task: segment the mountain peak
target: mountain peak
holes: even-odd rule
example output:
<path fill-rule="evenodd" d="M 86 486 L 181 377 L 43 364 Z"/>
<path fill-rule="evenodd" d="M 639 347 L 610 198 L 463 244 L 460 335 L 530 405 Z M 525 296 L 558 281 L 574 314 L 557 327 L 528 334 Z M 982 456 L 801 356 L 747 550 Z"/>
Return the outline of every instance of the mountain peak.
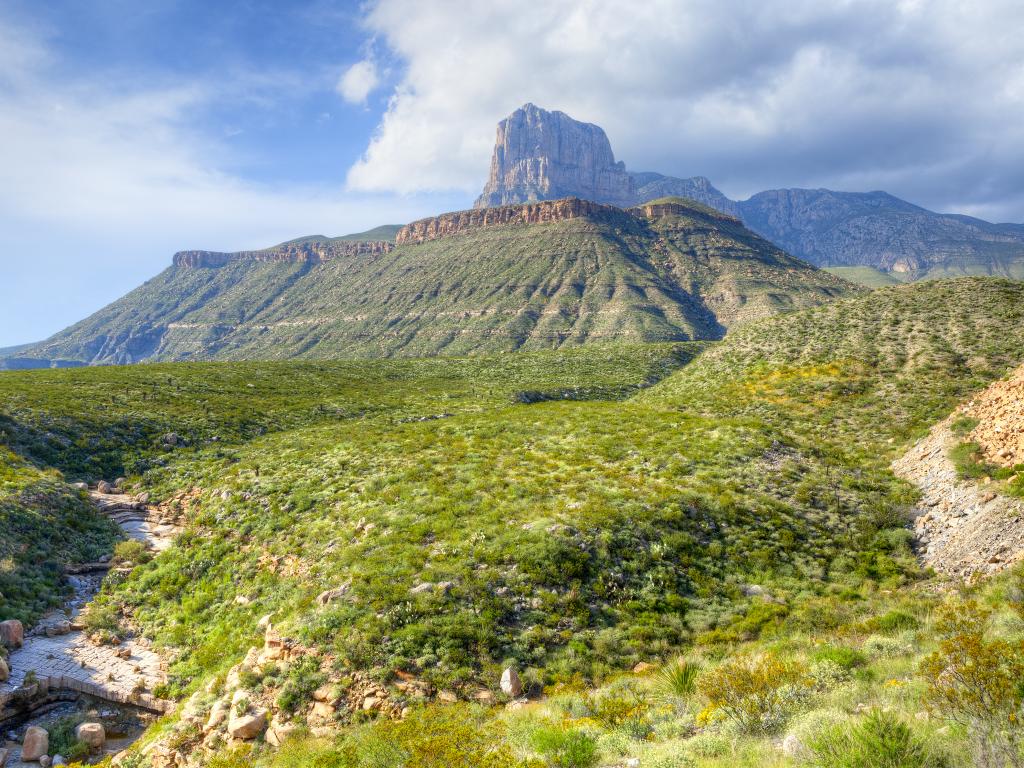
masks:
<path fill-rule="evenodd" d="M 489 178 L 475 207 L 480 208 L 576 196 L 584 199 L 626 207 L 635 202 L 635 184 L 622 163 L 616 161 L 606 134 L 599 126 L 575 120 L 562 112 L 545 110 L 527 102 L 499 123 Z"/>

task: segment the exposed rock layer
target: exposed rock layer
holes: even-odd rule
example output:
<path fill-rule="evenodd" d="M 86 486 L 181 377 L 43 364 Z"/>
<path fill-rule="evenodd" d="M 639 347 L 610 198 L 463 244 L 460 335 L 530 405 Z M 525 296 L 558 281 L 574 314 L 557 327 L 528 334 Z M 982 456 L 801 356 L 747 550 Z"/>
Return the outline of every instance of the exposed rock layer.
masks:
<path fill-rule="evenodd" d="M 319 263 L 338 258 L 351 257 L 370 254 L 375 255 L 389 253 L 395 246 L 387 241 L 360 242 L 356 241 L 347 242 L 309 242 L 298 244 L 287 244 L 262 250 L 227 253 L 197 250 L 177 252 L 171 261 L 175 267 L 196 268 L 214 268 L 221 267 L 233 261 Z"/>

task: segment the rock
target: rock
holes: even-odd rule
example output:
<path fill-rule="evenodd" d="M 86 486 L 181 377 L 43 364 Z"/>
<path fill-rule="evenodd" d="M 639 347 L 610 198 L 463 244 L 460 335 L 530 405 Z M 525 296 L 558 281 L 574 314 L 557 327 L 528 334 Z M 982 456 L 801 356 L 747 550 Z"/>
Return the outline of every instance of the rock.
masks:
<path fill-rule="evenodd" d="M 231 719 L 228 724 L 228 734 L 233 738 L 244 740 L 250 740 L 256 738 L 266 729 L 266 713 L 261 711 L 250 715 L 244 715 Z"/>
<path fill-rule="evenodd" d="M 313 692 L 312 697 L 316 702 L 333 702 L 337 700 L 337 687 L 332 683 L 328 683 L 321 686 Z"/>
<path fill-rule="evenodd" d="M 498 124 L 496 141 L 488 180 L 474 207 L 484 208 L 538 200 L 551 200 L 570 196 L 626 207 L 636 202 L 636 184 L 621 162 L 616 162 L 607 136 L 599 126 L 579 122 L 560 112 L 549 112 L 527 103 Z"/>
<path fill-rule="evenodd" d="M 484 705 L 494 705 L 496 698 L 493 692 L 488 690 L 481 690 L 474 695 L 474 699 Z"/>
<path fill-rule="evenodd" d="M 271 626 L 271 621 L 272 617 L 271 614 L 264 614 L 258 621 L 256 626 L 257 630 L 265 633 Z"/>
<path fill-rule="evenodd" d="M 52 758 L 48 755 L 44 755 L 39 758 L 38 762 L 41 768 L 49 768 L 52 764 Z"/>
<path fill-rule="evenodd" d="M 77 490 L 88 490 L 88 484 L 83 482 L 76 482 L 71 484 L 71 487 Z"/>
<path fill-rule="evenodd" d="M 5 748 L 0 748 L 0 768 L 4 768 L 8 762 L 9 754 L 9 750 Z"/>
<path fill-rule="evenodd" d="M 324 701 L 316 701 L 313 705 L 311 713 L 313 717 L 325 720 L 334 720 L 336 713 L 335 707 L 331 703 Z M 371 699 L 367 699 L 364 704 L 368 701 Z"/>
<path fill-rule="evenodd" d="M 25 762 L 31 762 L 36 761 L 44 755 L 48 754 L 49 746 L 49 736 L 46 730 L 38 726 L 29 726 L 25 733 L 22 744 L 22 760 Z"/>
<path fill-rule="evenodd" d="M 320 593 L 316 599 L 317 604 L 321 606 L 325 606 L 340 599 L 346 595 L 351 587 L 350 581 L 333 588 Z"/>
<path fill-rule="evenodd" d="M 67 620 L 60 620 L 46 625 L 44 633 L 48 637 L 62 636 L 71 633 L 71 623 Z"/>
<path fill-rule="evenodd" d="M 381 701 L 378 697 L 372 696 L 368 696 L 363 699 L 362 704 L 362 708 L 364 711 L 368 711 L 376 709 L 380 705 Z"/>
<path fill-rule="evenodd" d="M 144 492 L 139 494 L 135 496 L 135 501 L 141 504 L 147 504 L 151 497 L 149 492 Z"/>
<path fill-rule="evenodd" d="M 642 675 L 652 671 L 656 669 L 655 665 L 645 662 L 639 662 L 634 666 L 632 670 L 634 674 Z"/>
<path fill-rule="evenodd" d="M 113 484 L 116 489 L 121 489 L 126 485 L 127 479 L 123 477 L 120 477 L 115 480 Z"/>
<path fill-rule="evenodd" d="M 210 731 L 219 727 L 225 720 L 227 716 L 228 708 L 223 700 L 219 700 L 213 705 L 206 723 L 205 730 Z"/>
<path fill-rule="evenodd" d="M 102 748 L 106 741 L 106 735 L 104 727 L 100 722 L 84 722 L 77 726 L 75 733 L 77 739 L 85 743 L 92 749 L 97 750 Z"/>
<path fill-rule="evenodd" d="M 433 591 L 435 587 L 435 584 L 430 582 L 425 582 L 414 586 L 410 590 L 410 594 L 415 595 L 421 594 Z"/>
<path fill-rule="evenodd" d="M 0 643 L 9 648 L 20 648 L 24 640 L 24 629 L 22 623 L 18 620 L 14 619 L 11 619 L 0 622 Z"/>
<path fill-rule="evenodd" d="M 523 693 L 522 683 L 516 671 L 511 668 L 506 668 L 501 676 L 500 687 L 503 693 L 513 698 L 519 697 Z"/>
<path fill-rule="evenodd" d="M 7 661 L 2 657 L 0 657 L 0 683 L 5 682 L 9 680 L 10 674 L 10 670 Z"/>
<path fill-rule="evenodd" d="M 60 766 L 67 765 L 67 759 L 63 756 L 58 754 L 58 755 L 53 756 L 51 766 Z"/>
<path fill-rule="evenodd" d="M 98 481 L 96 489 L 98 493 L 103 494 L 111 494 L 113 490 L 111 484 L 106 481 Z"/>
<path fill-rule="evenodd" d="M 455 703 L 459 700 L 455 693 L 450 691 L 443 690 L 438 692 L 436 699 L 440 702 L 445 703 Z"/>
<path fill-rule="evenodd" d="M 641 762 L 639 758 L 628 758 L 624 764 L 625 768 L 639 768 Z"/>
<path fill-rule="evenodd" d="M 292 735 L 298 730 L 298 726 L 293 723 L 281 723 L 275 720 L 268 728 L 266 732 L 266 740 L 269 745 L 276 747 L 280 747 L 286 739 Z"/>
<path fill-rule="evenodd" d="M 795 733 L 790 733 L 785 736 L 782 742 L 781 748 L 784 755 L 793 758 L 800 758 L 805 754 L 806 749 L 803 743 Z"/>

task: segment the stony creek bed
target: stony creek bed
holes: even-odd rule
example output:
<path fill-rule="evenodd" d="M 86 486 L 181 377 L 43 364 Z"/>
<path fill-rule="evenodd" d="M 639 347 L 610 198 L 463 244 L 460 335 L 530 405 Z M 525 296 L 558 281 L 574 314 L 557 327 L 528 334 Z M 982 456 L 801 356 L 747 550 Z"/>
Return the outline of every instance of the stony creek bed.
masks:
<path fill-rule="evenodd" d="M 170 703 L 156 698 L 151 692 L 164 678 L 164 662 L 143 638 L 129 638 L 116 645 L 92 643 L 79 622 L 80 613 L 97 594 L 110 567 L 108 563 L 94 563 L 67 575 L 74 592 L 62 610 L 51 611 L 26 633 L 19 647 L 12 648 L 9 656 L 10 678 L 0 685 L 0 767 L 39 766 L 40 760 L 24 761 L 22 752 L 29 728 L 42 728 L 54 737 L 54 747 L 69 740 L 59 734 L 73 732 L 76 725 L 83 722 L 100 723 L 104 732 L 103 745 L 94 747 L 90 755 L 61 755 L 91 762 L 121 751 L 134 742 L 159 713 L 169 710 Z M 99 509 L 117 522 L 128 536 L 159 552 L 169 546 L 178 530 L 142 502 L 125 494 L 91 492 L 90 496 Z M 51 759 L 58 754 L 52 747 L 45 752 Z"/>

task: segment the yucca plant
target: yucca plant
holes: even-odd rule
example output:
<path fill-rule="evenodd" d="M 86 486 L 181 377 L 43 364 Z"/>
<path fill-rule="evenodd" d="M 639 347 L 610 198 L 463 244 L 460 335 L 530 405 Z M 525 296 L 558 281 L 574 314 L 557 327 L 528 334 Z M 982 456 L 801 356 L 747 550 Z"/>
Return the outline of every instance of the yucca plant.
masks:
<path fill-rule="evenodd" d="M 665 666 L 657 674 L 658 689 L 665 695 L 680 698 L 686 698 L 692 694 L 696 687 L 696 682 L 700 672 L 700 665 L 683 659 L 679 659 L 673 663 Z"/>

